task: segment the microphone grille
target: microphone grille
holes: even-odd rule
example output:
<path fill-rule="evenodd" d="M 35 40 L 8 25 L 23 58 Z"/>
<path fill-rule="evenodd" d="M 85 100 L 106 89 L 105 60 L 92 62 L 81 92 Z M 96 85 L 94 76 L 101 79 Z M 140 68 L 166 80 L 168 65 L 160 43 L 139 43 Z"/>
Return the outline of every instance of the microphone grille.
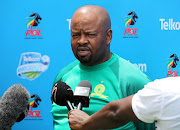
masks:
<path fill-rule="evenodd" d="M 83 80 L 77 85 L 80 87 L 89 87 L 91 92 L 92 89 L 92 86 L 90 82 L 87 80 Z"/>

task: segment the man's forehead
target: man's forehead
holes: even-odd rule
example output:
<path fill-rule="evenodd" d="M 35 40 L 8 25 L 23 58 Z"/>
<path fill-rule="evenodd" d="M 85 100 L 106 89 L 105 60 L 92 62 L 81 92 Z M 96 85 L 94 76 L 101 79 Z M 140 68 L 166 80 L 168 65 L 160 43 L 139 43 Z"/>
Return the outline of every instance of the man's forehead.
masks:
<path fill-rule="evenodd" d="M 92 30 L 96 30 L 94 29 L 98 28 L 99 24 L 99 22 L 94 20 L 86 19 L 81 19 L 83 20 L 79 20 L 73 21 L 71 23 L 71 28 L 74 29 L 79 29 Z"/>
<path fill-rule="evenodd" d="M 99 19 L 97 13 L 96 11 L 96 13 L 93 11 L 91 11 L 87 9 L 82 9 L 74 13 L 73 18 L 72 16 L 72 21 L 71 22 L 75 24 L 82 22 L 84 23 L 91 22 L 89 23 L 97 21 Z"/>
<path fill-rule="evenodd" d="M 88 29 L 84 29 L 76 28 L 72 28 L 71 31 L 73 33 L 80 32 L 81 31 L 86 33 L 97 32 L 98 32 L 98 29 L 91 29 L 93 28 Z"/>
<path fill-rule="evenodd" d="M 82 14 L 78 14 L 74 16 L 73 17 L 71 23 L 73 24 L 77 24 L 82 23 L 80 24 L 84 23 L 88 23 L 95 22 L 99 19 L 96 15 Z"/>
<path fill-rule="evenodd" d="M 97 26 L 94 24 L 87 24 L 80 23 L 76 24 L 75 23 L 72 27 L 71 25 L 71 31 L 74 32 L 79 31 L 90 32 L 94 32 L 98 30 L 99 26 Z"/>

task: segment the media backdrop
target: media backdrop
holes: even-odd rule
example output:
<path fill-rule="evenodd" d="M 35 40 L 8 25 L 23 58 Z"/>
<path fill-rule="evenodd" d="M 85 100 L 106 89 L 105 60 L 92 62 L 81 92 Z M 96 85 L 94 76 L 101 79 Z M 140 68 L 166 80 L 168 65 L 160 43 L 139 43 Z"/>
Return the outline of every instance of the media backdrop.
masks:
<path fill-rule="evenodd" d="M 1 81 L 0 96 L 11 86 L 14 84 L 21 84 L 28 89 L 31 95 L 30 106 L 31 106 L 27 116 L 22 122 L 14 124 L 13 130 L 53 130 L 53 120 L 50 112 L 51 108 L 51 100 L 50 100 L 53 81 L 56 75 L 60 70 L 71 62 L 75 60 L 75 58 L 71 50 L 70 41 L 70 23 L 73 12 L 81 6 L 90 4 L 104 7 L 109 13 L 112 21 L 113 39 L 111 43 L 111 51 L 117 54 L 135 65 L 151 78 L 151 80 L 172 76 L 176 76 L 179 75 L 178 71 L 180 71 L 179 59 L 180 55 L 180 17 L 179 10 L 180 0 L 153 0 L 149 1 L 139 0 L 71 0 L 55 0 L 51 1 L 45 0 L 33 0 L 29 1 L 21 0 L 1 0 L 0 3 L 0 31 L 0 77 Z"/>

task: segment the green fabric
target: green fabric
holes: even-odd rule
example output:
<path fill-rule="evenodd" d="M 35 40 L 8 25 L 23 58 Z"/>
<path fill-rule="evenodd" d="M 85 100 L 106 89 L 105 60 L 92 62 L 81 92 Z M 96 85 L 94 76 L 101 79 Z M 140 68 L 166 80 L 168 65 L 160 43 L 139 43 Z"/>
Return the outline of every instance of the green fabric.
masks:
<path fill-rule="evenodd" d="M 135 66 L 127 61 L 114 54 L 113 53 L 111 59 L 101 64 L 93 66 L 86 66 L 82 65 L 79 61 L 76 61 L 72 63 L 59 72 L 55 79 L 54 84 L 58 81 L 60 80 L 67 83 L 72 89 L 74 91 L 76 86 L 80 83 L 79 82 L 83 80 L 87 80 L 91 82 L 92 86 L 92 91 L 90 97 L 90 103 L 89 108 L 83 108 L 83 112 L 84 111 L 90 115 L 91 115 L 99 110 L 108 103 L 114 100 L 122 99 L 122 98 L 126 97 L 135 93 L 139 90 L 143 88 L 145 84 L 146 84 L 150 81 L 148 77 L 143 73 Z M 66 107 L 55 105 L 57 104 L 53 103 L 51 112 L 53 116 L 54 124 L 54 130 L 70 130 L 68 122 L 68 111 Z M 136 128 L 133 122 L 129 122 L 129 123 L 123 126 L 124 127 L 117 128 L 117 130 L 135 130 Z M 150 130 L 153 128 L 146 125 L 146 130 Z M 141 122 L 140 126 L 142 130 L 143 124 Z"/>

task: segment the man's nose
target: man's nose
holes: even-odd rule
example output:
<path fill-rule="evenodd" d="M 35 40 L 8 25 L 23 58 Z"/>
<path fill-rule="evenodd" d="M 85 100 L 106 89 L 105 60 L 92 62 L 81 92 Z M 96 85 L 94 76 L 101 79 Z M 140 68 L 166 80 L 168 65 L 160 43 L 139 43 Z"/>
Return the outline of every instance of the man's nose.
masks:
<path fill-rule="evenodd" d="M 80 45 L 87 44 L 88 42 L 87 37 L 83 34 L 82 34 L 79 39 L 78 42 Z"/>

